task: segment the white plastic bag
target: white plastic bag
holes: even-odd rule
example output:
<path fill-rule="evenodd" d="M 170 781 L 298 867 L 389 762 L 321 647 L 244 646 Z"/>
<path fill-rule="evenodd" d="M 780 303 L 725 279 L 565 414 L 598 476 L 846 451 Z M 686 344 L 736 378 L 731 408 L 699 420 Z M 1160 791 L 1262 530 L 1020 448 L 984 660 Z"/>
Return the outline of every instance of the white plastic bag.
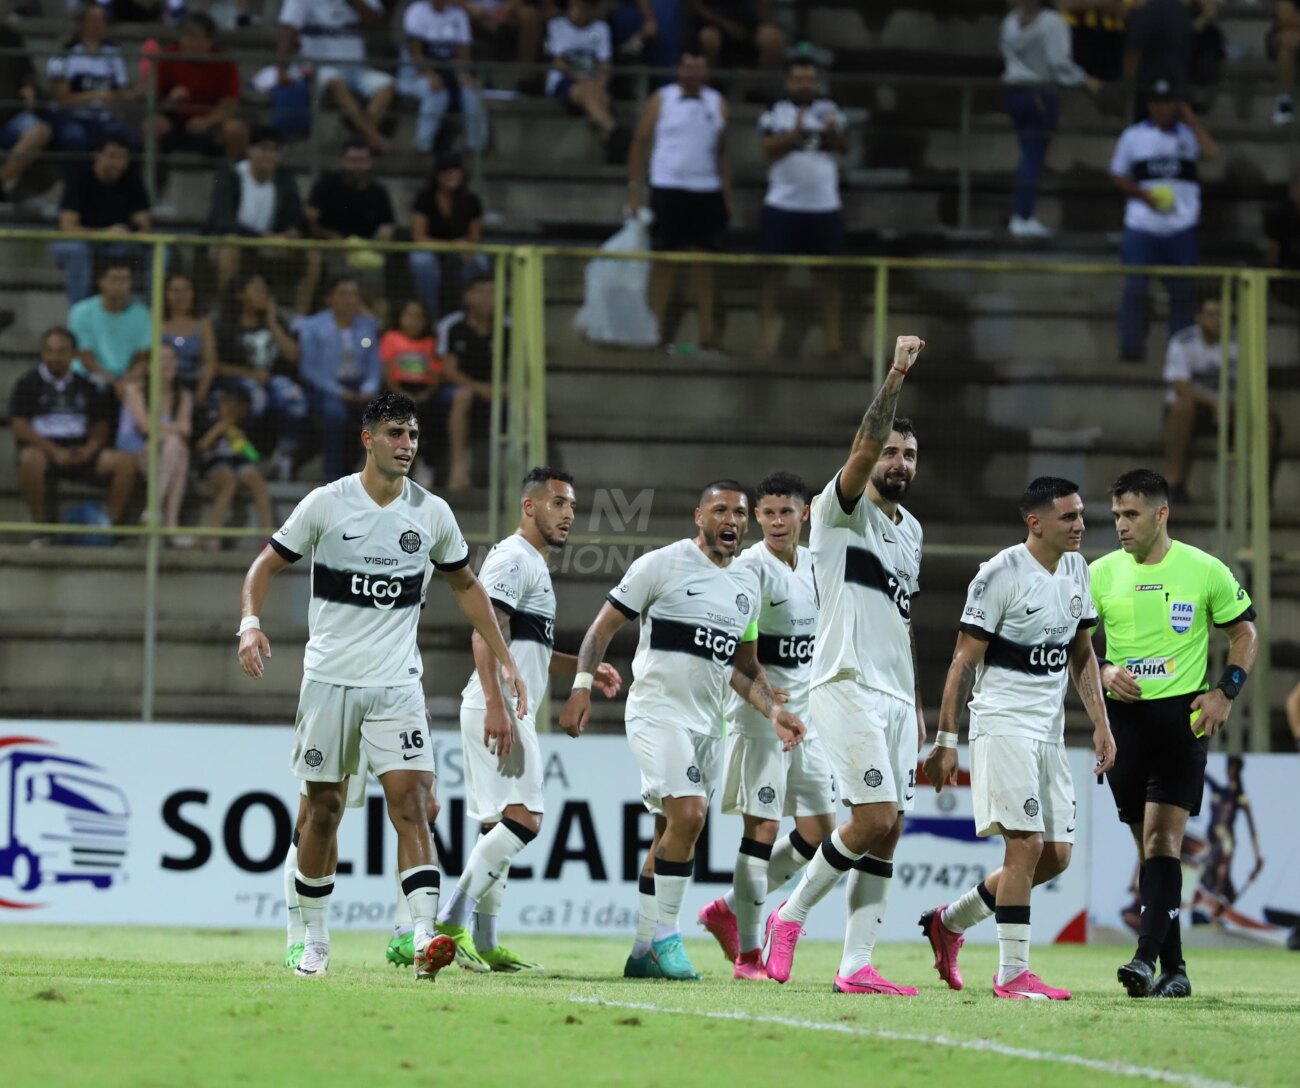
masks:
<path fill-rule="evenodd" d="M 659 344 L 659 334 L 656 321 L 648 303 L 649 261 L 596 259 L 588 263 L 585 273 L 585 296 L 583 305 L 574 318 L 574 326 L 589 342 L 622 346 L 647 347 Z M 602 249 L 611 252 L 642 252 L 650 249 L 649 229 L 650 213 L 643 208 L 638 215 L 628 218 L 621 229 L 603 244 Z"/>

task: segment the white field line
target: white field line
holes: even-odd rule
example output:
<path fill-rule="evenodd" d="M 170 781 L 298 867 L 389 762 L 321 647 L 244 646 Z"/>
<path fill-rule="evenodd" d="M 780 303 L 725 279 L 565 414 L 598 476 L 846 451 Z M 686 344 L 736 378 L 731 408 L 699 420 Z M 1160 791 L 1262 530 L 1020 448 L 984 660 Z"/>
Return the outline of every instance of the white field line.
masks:
<path fill-rule="evenodd" d="M 1012 1046 L 990 1040 L 953 1038 L 948 1036 L 913 1033 L 772 1015 L 758 1015 L 735 1011 L 718 1011 L 677 1008 L 641 1002 L 613 1001 L 594 996 L 572 995 L 569 1000 L 575 1003 L 708 1019 L 779 1025 L 785 1027 L 902 1042 L 915 1043 L 997 1055 L 1025 1060 L 1073 1066 L 1103 1073 L 1191 1088 L 1241 1088 L 1230 1082 L 1214 1080 L 1196 1075 L 1144 1067 L 1123 1062 L 1094 1059 L 1076 1055 Z"/>

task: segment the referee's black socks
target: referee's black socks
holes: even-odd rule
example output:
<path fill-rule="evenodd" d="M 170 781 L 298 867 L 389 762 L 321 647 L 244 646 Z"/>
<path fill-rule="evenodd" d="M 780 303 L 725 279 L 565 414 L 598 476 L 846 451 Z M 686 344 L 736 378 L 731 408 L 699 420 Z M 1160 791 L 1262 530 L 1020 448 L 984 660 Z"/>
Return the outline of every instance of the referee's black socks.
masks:
<path fill-rule="evenodd" d="M 1137 956 L 1154 967 L 1165 943 L 1172 923 L 1178 918 L 1181 904 L 1182 868 L 1178 858 L 1162 856 L 1149 858 L 1143 864 L 1140 882 L 1140 895 L 1142 906 Z"/>

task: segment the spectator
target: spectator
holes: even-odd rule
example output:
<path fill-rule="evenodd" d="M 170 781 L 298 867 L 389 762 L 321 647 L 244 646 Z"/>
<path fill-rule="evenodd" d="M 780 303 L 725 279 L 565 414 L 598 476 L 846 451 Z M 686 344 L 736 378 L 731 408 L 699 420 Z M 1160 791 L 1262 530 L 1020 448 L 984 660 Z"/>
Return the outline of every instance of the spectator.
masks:
<path fill-rule="evenodd" d="M 242 427 L 249 411 L 249 398 L 242 386 L 227 386 L 220 390 L 207 428 L 194 446 L 201 459 L 200 475 L 213 487 L 213 498 L 206 523 L 213 528 L 223 528 L 230 507 L 238 490 L 245 490 L 254 504 L 261 528 L 270 531 L 276 528 L 266 481 L 259 467 L 260 455 Z M 212 551 L 221 550 L 220 537 L 206 536 L 198 541 L 201 548 Z"/>
<path fill-rule="evenodd" d="M 157 96 L 162 111 L 152 119 L 163 152 L 189 151 L 212 156 L 224 155 L 232 161 L 243 160 L 248 148 L 249 126 L 236 116 L 240 95 L 239 66 L 217 47 L 215 22 L 206 13 L 196 12 L 187 16 L 181 25 L 179 42 L 166 48 L 157 66 Z"/>
<path fill-rule="evenodd" d="M 327 92 L 346 119 L 374 152 L 382 154 L 392 150 L 391 142 L 380 130 L 392 103 L 395 89 L 391 74 L 366 67 L 365 28 L 387 29 L 388 15 L 380 0 L 284 0 L 279 15 L 281 32 L 278 50 L 282 80 L 295 54 L 315 63 L 318 93 Z"/>
<path fill-rule="evenodd" d="M 395 218 L 387 188 L 372 176 L 372 154 L 365 141 L 354 139 L 347 144 L 343 154 L 341 170 L 324 174 L 313 186 L 307 201 L 306 215 L 314 236 L 327 239 L 355 238 L 391 242 L 395 228 Z"/>
<path fill-rule="evenodd" d="M 171 274 L 165 283 L 162 329 L 163 342 L 174 348 L 178 361 L 177 384 L 193 393 L 197 404 L 204 405 L 217 374 L 217 359 L 216 340 L 210 318 L 196 313 L 196 295 L 193 281 L 184 274 Z"/>
<path fill-rule="evenodd" d="M 819 96 L 820 76 L 814 61 L 799 57 L 787 66 L 786 97 L 761 116 L 759 126 L 763 154 L 769 160 L 768 185 L 760 220 L 759 237 L 761 252 L 782 255 L 838 256 L 843 249 L 844 227 L 836 158 L 847 149 L 844 115 L 830 98 Z M 814 289 L 821 307 L 825 352 L 829 357 L 843 354 L 840 326 L 841 298 L 836 270 L 814 272 Z M 768 360 L 775 355 L 774 331 L 778 298 L 785 276 L 784 268 L 776 268 L 765 271 L 760 302 L 758 356 Z"/>
<path fill-rule="evenodd" d="M 648 66 L 662 68 L 675 68 L 680 57 L 681 45 L 681 7 L 677 0 L 659 0 L 661 10 L 657 10 L 654 0 L 614 0 L 609 16 L 614 47 L 618 54 Z M 664 17 L 664 23 L 659 22 L 661 13 Z"/>
<path fill-rule="evenodd" d="M 133 488 L 134 470 L 132 456 L 109 448 L 110 430 L 114 407 L 110 398 L 92 382 L 72 370 L 77 341 L 68 328 L 49 328 L 40 339 L 41 363 L 18 380 L 11 395 L 9 410 L 10 425 L 18 451 L 20 484 L 30 518 L 35 524 L 47 523 L 46 479 L 69 479 L 109 487 L 107 513 L 114 524 L 121 524 Z M 33 542 L 48 543 L 44 536 Z"/>
<path fill-rule="evenodd" d="M 1190 77 L 1196 31 L 1193 14 L 1186 0 L 1134 0 L 1127 20 L 1124 77 L 1141 88 L 1151 87 L 1159 81 L 1167 83 L 1180 98 L 1184 95 Z M 1138 118 L 1142 116 L 1143 102 L 1138 100 Z"/>
<path fill-rule="evenodd" d="M 90 233 L 105 236 L 106 242 L 93 244 L 101 255 L 114 258 L 131 257 L 143 261 L 141 246 L 121 240 L 133 232 L 150 230 L 151 218 L 148 195 L 137 172 L 130 170 L 130 151 L 117 135 L 109 135 L 102 143 L 91 164 L 72 171 L 65 185 L 60 205 L 58 227 L 61 232 Z M 56 265 L 66 272 L 65 287 L 69 302 L 74 305 L 91 294 L 94 253 L 90 241 L 66 239 L 54 242 L 51 249 Z"/>
<path fill-rule="evenodd" d="M 469 452 L 472 420 L 476 409 L 490 406 L 492 395 L 493 334 L 495 310 L 495 284 L 490 276 L 481 275 L 467 284 L 464 295 L 464 309 L 449 315 L 439 324 L 438 353 L 442 357 L 444 384 L 441 396 L 448 411 L 449 490 L 464 491 L 471 487 Z M 503 353 L 508 352 L 508 344 L 502 344 Z M 509 396 L 507 386 L 502 394 Z"/>
<path fill-rule="evenodd" d="M 0 151 L 8 152 L 8 156 L 0 169 L 0 199 L 11 198 L 22 174 L 49 143 L 53 134 L 53 128 L 36 108 L 40 92 L 35 71 L 23 37 L 9 25 L 0 23 Z"/>
<path fill-rule="evenodd" d="M 785 34 L 772 22 L 772 0 L 688 0 L 688 7 L 695 20 L 699 50 L 711 66 L 724 69 L 749 68 L 777 69 L 781 66 L 786 48 Z"/>
<path fill-rule="evenodd" d="M 607 143 L 617 127 L 611 112 L 611 101 L 608 89 L 612 46 L 609 24 L 597 19 L 595 4 L 590 0 L 568 0 L 565 14 L 549 19 L 545 49 L 552 66 L 547 76 L 546 93 L 566 105 L 573 113 L 585 115 L 596 129 L 602 141 Z"/>
<path fill-rule="evenodd" d="M 417 0 L 405 11 L 403 27 L 406 42 L 398 87 L 401 93 L 419 101 L 419 113 L 414 142 L 415 150 L 433 152 L 444 115 L 451 109 L 460 112 L 463 120 L 465 146 L 473 151 L 485 148 L 488 141 L 488 121 L 476 79 L 467 69 L 472 55 L 472 37 L 468 13 L 448 0 Z"/>
<path fill-rule="evenodd" d="M 482 238 L 483 207 L 479 197 L 467 188 L 463 163 L 459 155 L 447 155 L 438 160 L 434 176 L 416 195 L 411 214 L 412 239 L 418 243 L 433 241 L 478 245 Z M 489 262 L 484 254 L 468 251 L 453 255 L 426 250 L 412 252 L 409 263 L 416 294 L 434 316 L 442 312 L 443 272 L 446 267 L 452 298 L 462 295 L 462 282 L 471 275 L 488 269 Z"/>
<path fill-rule="evenodd" d="M 702 56 L 684 53 L 678 67 L 677 81 L 658 90 L 649 101 L 636 130 L 629 157 L 629 205 L 634 216 L 643 204 L 643 181 L 649 163 L 650 207 L 654 215 L 651 246 L 658 251 L 717 251 L 731 213 L 732 199 L 731 171 L 724 140 L 727 117 L 726 100 L 708 85 L 708 64 Z M 711 265 L 700 263 L 692 266 L 693 296 L 697 308 L 700 345 L 708 351 L 720 348 L 714 322 L 714 277 Z M 649 298 L 662 338 L 676 274 L 676 264 L 655 261 L 650 277 Z"/>
<path fill-rule="evenodd" d="M 1193 324 L 1172 335 L 1167 351 L 1163 377 L 1166 384 L 1165 428 L 1166 472 L 1171 503 L 1191 502 L 1186 485 L 1191 444 L 1196 435 L 1216 434 L 1219 425 L 1220 409 L 1219 397 L 1223 355 L 1221 302 L 1218 292 L 1200 298 Z M 1269 409 L 1269 453 L 1270 471 L 1274 465 L 1280 438 L 1280 419 L 1275 410 Z M 1228 381 L 1230 391 L 1235 389 L 1238 344 L 1231 340 L 1227 347 L 1230 367 Z"/>
<path fill-rule="evenodd" d="M 1016 0 L 1001 27 L 1001 49 L 1005 66 L 1002 80 L 1007 84 L 1005 106 L 1019 137 L 1020 155 L 1016 173 L 1014 209 L 1009 226 L 1011 235 L 1021 238 L 1046 238 L 1052 233 L 1035 215 L 1038 187 L 1051 137 L 1056 132 L 1060 105 L 1059 93 L 1042 85 L 1077 86 L 1084 83 L 1095 92 L 1101 84 L 1071 60 L 1069 28 L 1060 14 L 1044 6 L 1043 0 Z"/>
<path fill-rule="evenodd" d="M 297 381 L 300 347 L 281 321 L 276 303 L 261 273 L 246 277 L 232 307 L 219 323 L 217 333 L 219 358 L 218 373 L 223 385 L 239 384 L 248 395 L 255 443 L 259 451 L 274 447 L 273 472 L 282 481 L 292 478 L 307 413 L 307 398 Z"/>
<path fill-rule="evenodd" d="M 460 4 L 469 14 L 476 37 L 491 47 L 490 52 L 493 59 L 528 64 L 536 62 L 541 56 L 543 22 L 540 0 L 459 0 Z"/>
<path fill-rule="evenodd" d="M 1061 0 L 1059 6 L 1063 17 L 1072 30 L 1072 57 L 1087 74 L 1104 83 L 1115 82 L 1122 78 L 1125 46 L 1125 28 L 1128 6 L 1125 0 Z"/>
<path fill-rule="evenodd" d="M 138 101 L 143 97 L 142 87 L 133 85 L 121 48 L 106 40 L 107 26 L 103 9 L 93 4 L 82 9 L 77 35 L 68 41 L 66 54 L 54 56 L 48 61 L 47 74 L 57 108 L 53 116 L 54 140 L 58 149 L 65 152 L 90 150 L 101 145 L 105 137 L 112 136 L 130 149 L 139 149 L 141 142 L 137 132 L 120 122 L 111 107 Z"/>
<path fill-rule="evenodd" d="M 378 353 L 379 330 L 376 321 L 362 311 L 360 291 L 356 278 L 344 276 L 335 281 L 327 299 L 329 308 L 306 319 L 300 327 L 301 360 L 300 374 L 312 412 L 322 426 L 324 471 L 326 483 L 342 477 L 356 460 L 356 427 L 362 406 L 380 390 L 382 370 Z M 354 439 L 349 453 L 348 438 Z"/>
<path fill-rule="evenodd" d="M 1266 44 L 1269 57 L 1275 61 L 1276 67 L 1278 91 L 1274 101 L 1273 124 L 1281 126 L 1293 124 L 1295 118 L 1294 93 L 1296 78 L 1297 56 L 1300 52 L 1300 0 L 1277 0 L 1275 21 L 1269 32 Z"/>
<path fill-rule="evenodd" d="M 85 372 L 98 383 L 118 385 L 130 368 L 140 350 L 149 350 L 152 337 L 152 324 L 149 309 L 131 298 L 131 266 L 124 258 L 111 258 L 106 260 L 99 278 L 100 294 L 79 301 L 69 311 L 69 327 L 74 335 L 79 353 L 79 372 Z"/>
<path fill-rule="evenodd" d="M 281 139 L 274 129 L 263 126 L 253 131 L 247 159 L 218 174 L 214 185 L 207 229 L 209 234 L 262 238 L 270 241 L 301 238 L 307 227 L 294 175 L 280 164 Z M 282 250 L 271 245 L 257 251 L 231 246 L 217 248 L 218 295 L 223 297 L 238 274 L 245 253 L 275 267 L 277 273 L 287 269 L 299 280 L 295 296 L 295 313 L 307 314 L 321 274 L 321 255 L 317 249 Z"/>
<path fill-rule="evenodd" d="M 1150 119 L 1125 128 L 1116 146 L 1110 167 L 1114 183 L 1127 198 L 1121 259 L 1127 265 L 1193 266 L 1198 261 L 1201 194 L 1197 169 L 1198 158 L 1213 159 L 1217 154 L 1217 145 L 1191 109 L 1177 97 L 1169 82 L 1159 81 L 1146 96 Z M 1125 278 L 1119 323 L 1121 357 L 1128 362 L 1146 361 L 1147 275 L 1131 275 Z M 1191 279 L 1180 277 L 1168 279 L 1170 335 L 1193 323 L 1194 299 Z"/>
<path fill-rule="evenodd" d="M 169 528 L 179 528 L 181 508 L 187 488 L 190 455 L 189 448 L 195 399 L 193 393 L 178 382 L 178 356 L 172 345 L 164 343 L 159 348 L 162 384 L 160 427 L 159 493 L 162 505 L 163 525 Z M 148 472 L 149 392 L 149 352 L 141 351 L 128 379 L 124 382 L 116 443 L 117 449 L 132 457 L 136 471 L 146 477 Z M 185 547 L 193 542 L 186 537 L 172 536 L 167 538 L 174 546 Z"/>
<path fill-rule="evenodd" d="M 434 467 L 438 454 L 443 415 L 440 394 L 444 366 L 438 355 L 429 310 L 421 300 L 411 299 L 401 308 L 397 327 L 385 331 L 380 343 L 380 357 L 384 367 L 384 386 L 387 391 L 406 395 L 415 403 L 420 427 L 420 452 L 425 471 L 417 470 L 417 482 L 427 487 L 432 486 Z"/>

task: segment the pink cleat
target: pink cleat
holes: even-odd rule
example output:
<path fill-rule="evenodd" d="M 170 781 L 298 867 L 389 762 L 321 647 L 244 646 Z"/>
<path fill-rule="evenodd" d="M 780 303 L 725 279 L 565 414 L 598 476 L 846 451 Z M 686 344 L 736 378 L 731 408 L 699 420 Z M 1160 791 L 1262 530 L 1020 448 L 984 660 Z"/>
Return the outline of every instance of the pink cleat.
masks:
<path fill-rule="evenodd" d="M 794 954 L 797 943 L 804 931 L 799 923 L 782 920 L 779 916 L 779 908 L 767 918 L 762 955 L 768 977 L 780 983 L 786 983 L 791 976 Z"/>
<path fill-rule="evenodd" d="M 727 906 L 725 899 L 718 899 L 703 907 L 698 916 L 699 924 L 711 933 L 718 942 L 726 959 L 736 964 L 739 954 L 739 938 L 736 914 Z"/>
<path fill-rule="evenodd" d="M 998 998 L 1038 1000 L 1071 1000 L 1071 993 L 1067 990 L 1050 987 L 1030 971 L 1025 971 L 1006 984 L 998 984 L 996 973 L 993 977 L 994 996 Z"/>
<path fill-rule="evenodd" d="M 935 954 L 934 965 L 941 978 L 952 990 L 959 991 L 964 987 L 964 981 L 958 965 L 958 954 L 964 942 L 964 935 L 953 932 L 943 925 L 940 917 L 948 905 L 943 905 L 921 915 L 919 923 Z"/>
<path fill-rule="evenodd" d="M 917 988 L 898 985 L 884 978 L 872 965 L 868 964 L 847 978 L 836 974 L 833 986 L 834 991 L 841 993 L 904 996 L 918 996 L 919 992 Z"/>
<path fill-rule="evenodd" d="M 733 973 L 733 978 L 737 980 L 760 981 L 766 981 L 770 979 L 762 961 L 761 949 L 755 949 L 749 952 L 740 953 L 735 962 Z"/>

